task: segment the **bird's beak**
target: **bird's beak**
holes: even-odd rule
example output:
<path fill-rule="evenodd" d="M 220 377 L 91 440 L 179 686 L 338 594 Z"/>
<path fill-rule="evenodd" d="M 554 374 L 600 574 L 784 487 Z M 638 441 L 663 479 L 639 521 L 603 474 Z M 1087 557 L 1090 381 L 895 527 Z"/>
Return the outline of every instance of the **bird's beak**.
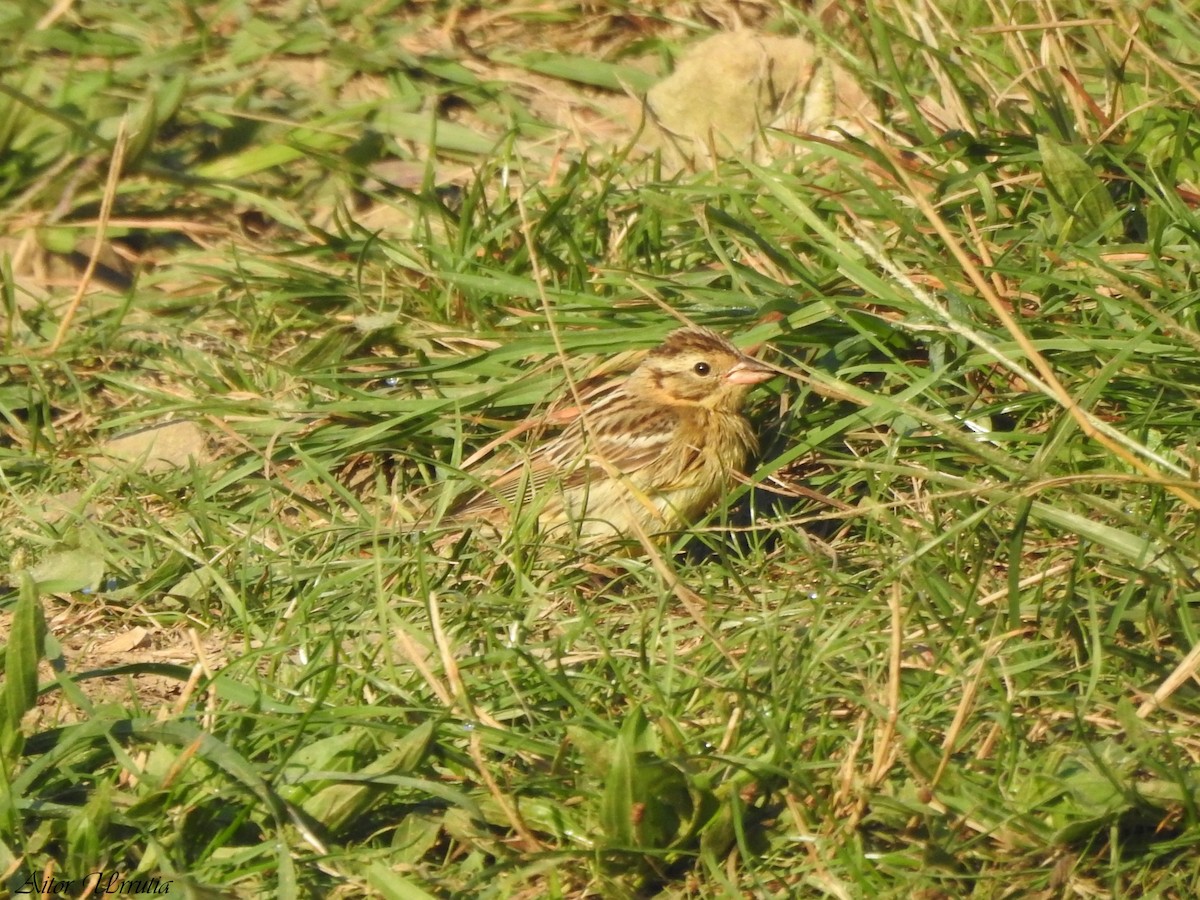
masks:
<path fill-rule="evenodd" d="M 725 381 L 731 384 L 748 385 L 758 384 L 769 379 L 778 374 L 774 369 L 759 361 L 750 357 L 744 357 L 728 371 L 725 377 Z"/>

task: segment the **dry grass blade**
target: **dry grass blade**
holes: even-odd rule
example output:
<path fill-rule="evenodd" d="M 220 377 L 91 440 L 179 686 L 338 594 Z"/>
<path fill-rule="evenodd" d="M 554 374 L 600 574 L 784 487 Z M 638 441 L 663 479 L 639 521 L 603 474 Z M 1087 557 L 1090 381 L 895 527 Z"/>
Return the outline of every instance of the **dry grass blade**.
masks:
<path fill-rule="evenodd" d="M 101 199 L 100 211 L 95 226 L 92 249 L 76 289 L 61 318 L 52 340 L 42 353 L 48 356 L 58 351 L 66 337 L 81 303 L 89 288 L 105 244 L 107 228 L 124 163 L 124 157 L 128 142 L 128 119 L 122 118 L 119 123 L 109 163 L 108 171 Z"/>

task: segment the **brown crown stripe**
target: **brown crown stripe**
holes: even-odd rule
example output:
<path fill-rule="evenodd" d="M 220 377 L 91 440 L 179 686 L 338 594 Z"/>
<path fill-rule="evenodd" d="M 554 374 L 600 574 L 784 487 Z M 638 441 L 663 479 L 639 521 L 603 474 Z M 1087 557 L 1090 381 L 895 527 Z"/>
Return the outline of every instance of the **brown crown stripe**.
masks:
<path fill-rule="evenodd" d="M 705 352 L 718 351 L 740 356 L 739 351 L 723 338 L 708 329 L 694 328 L 685 328 L 671 332 L 660 347 L 651 353 L 656 357 L 671 357 L 693 352 Z"/>

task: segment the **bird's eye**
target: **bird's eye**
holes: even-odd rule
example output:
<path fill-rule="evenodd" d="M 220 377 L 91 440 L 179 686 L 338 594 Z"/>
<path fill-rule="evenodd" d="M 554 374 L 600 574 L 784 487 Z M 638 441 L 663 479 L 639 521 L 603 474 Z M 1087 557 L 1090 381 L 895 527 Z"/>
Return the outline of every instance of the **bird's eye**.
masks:
<path fill-rule="evenodd" d="M 710 373 L 711 369 L 710 365 L 706 362 L 702 361 L 696 363 L 693 369 L 696 374 L 702 376 L 706 376 Z"/>

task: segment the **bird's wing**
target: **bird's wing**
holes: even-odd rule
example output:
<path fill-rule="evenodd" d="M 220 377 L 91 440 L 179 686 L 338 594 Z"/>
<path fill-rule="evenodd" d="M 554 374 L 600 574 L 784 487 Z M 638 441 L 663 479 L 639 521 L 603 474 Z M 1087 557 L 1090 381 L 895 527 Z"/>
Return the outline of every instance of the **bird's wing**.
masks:
<path fill-rule="evenodd" d="M 456 516 L 503 506 L 517 506 L 529 500 L 548 485 L 553 484 L 563 489 L 577 488 L 603 479 L 635 475 L 660 460 L 675 437 L 674 418 L 668 412 L 658 426 L 626 430 L 599 428 L 597 420 L 603 421 L 602 403 L 591 407 L 572 421 L 562 433 L 538 447 L 526 457 L 515 462 L 488 479 L 486 487 L 470 494 L 451 510 Z"/>
<path fill-rule="evenodd" d="M 568 487 L 599 477 L 612 477 L 633 475 L 660 460 L 676 437 L 680 422 L 673 409 L 663 406 L 649 407 L 631 402 L 629 396 L 622 391 L 616 391 L 589 405 L 558 437 L 539 448 L 534 457 L 535 469 L 540 464 L 562 474 Z"/>

